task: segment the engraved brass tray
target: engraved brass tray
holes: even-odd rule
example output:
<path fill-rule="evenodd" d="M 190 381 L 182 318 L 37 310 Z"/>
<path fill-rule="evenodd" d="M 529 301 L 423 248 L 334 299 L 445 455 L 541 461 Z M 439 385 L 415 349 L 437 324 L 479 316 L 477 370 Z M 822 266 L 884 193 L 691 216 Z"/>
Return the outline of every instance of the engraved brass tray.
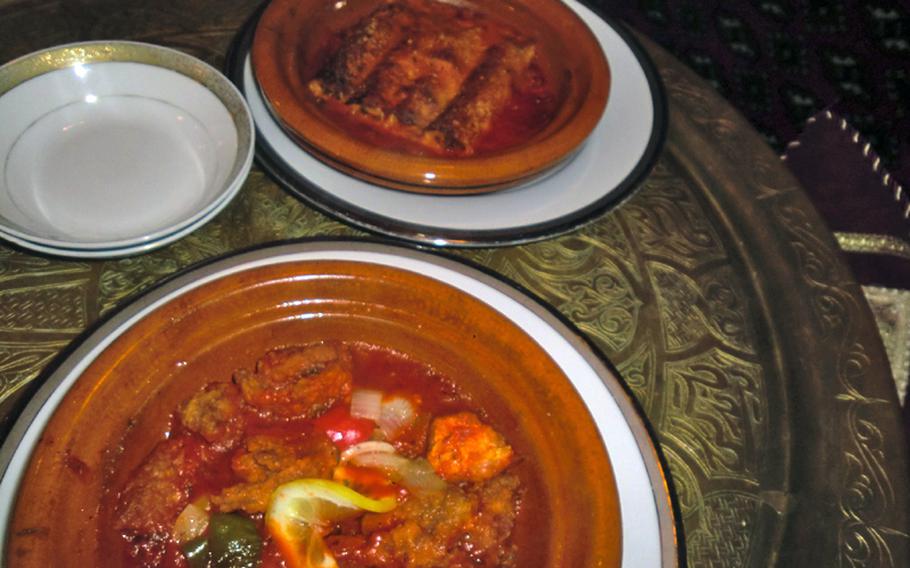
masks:
<path fill-rule="evenodd" d="M 834 240 L 791 175 L 753 129 L 701 80 L 662 50 L 643 40 L 664 81 L 670 117 L 666 144 L 654 169 L 637 191 L 621 205 L 574 232 L 549 240 L 521 246 L 454 251 L 518 283 L 549 303 L 580 328 L 615 363 L 649 419 L 668 463 L 682 521 L 685 558 L 692 566 L 910 566 L 910 475 L 893 384 L 869 308 L 838 252 Z M 114 306 L 193 263 L 260 243 L 297 237 L 364 235 L 305 206 L 255 168 L 241 193 L 213 222 L 170 246 L 145 256 L 116 260 L 79 262 L 39 257 L 0 244 L 0 387 L 4 428 L 54 357 Z M 257 6 L 259 0 L 181 1 L 89 0 L 79 3 L 0 0 L 0 59 L 5 61 L 40 48 L 78 40 L 112 37 L 149 41 L 183 49 L 219 67 L 236 32 Z"/>

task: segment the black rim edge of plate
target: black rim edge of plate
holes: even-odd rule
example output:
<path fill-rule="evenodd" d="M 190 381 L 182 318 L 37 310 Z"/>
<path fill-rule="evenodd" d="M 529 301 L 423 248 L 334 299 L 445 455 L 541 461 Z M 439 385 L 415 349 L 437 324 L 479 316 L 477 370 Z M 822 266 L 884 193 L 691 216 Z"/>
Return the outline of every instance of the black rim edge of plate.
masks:
<path fill-rule="evenodd" d="M 89 339 L 105 327 L 119 325 L 118 321 L 131 318 L 139 300 L 161 290 L 175 281 L 187 275 L 231 258 L 270 248 L 299 245 L 364 244 L 389 247 L 407 254 L 419 253 L 437 257 L 474 270 L 507 287 L 515 290 L 528 301 L 520 302 L 528 308 L 528 302 L 558 320 L 572 335 L 565 339 L 581 342 L 588 352 L 617 379 L 614 383 L 622 390 L 631 411 L 644 429 L 658 469 L 657 473 L 666 486 L 666 496 L 669 501 L 670 523 L 675 545 L 677 566 L 686 567 L 687 561 L 681 510 L 668 462 L 661 447 L 658 436 L 633 392 L 614 365 L 602 352 L 599 347 L 567 317 L 524 286 L 472 260 L 456 256 L 453 252 L 431 247 L 414 247 L 396 240 L 359 237 L 308 237 L 304 238 L 263 243 L 214 257 L 181 269 L 149 287 L 120 301 L 115 308 L 91 324 L 75 338 L 48 364 L 39 377 L 30 382 L 15 405 L 0 437 L 0 480 L 5 477 L 16 449 L 40 411 L 66 375 L 60 372 L 65 365 L 79 362 L 71 359 L 77 351 L 88 346 Z M 658 511 L 661 538 L 664 534 L 663 519 Z M 0 543 L 5 548 L 8 535 L 0 533 Z"/>
<path fill-rule="evenodd" d="M 665 142 L 668 124 L 666 94 L 655 65 L 634 36 L 623 24 L 605 14 L 589 0 L 577 0 L 615 31 L 629 47 L 644 72 L 650 90 L 654 116 L 652 131 L 644 151 L 632 171 L 612 190 L 594 202 L 569 214 L 552 220 L 511 229 L 465 230 L 440 228 L 406 222 L 368 211 L 348 202 L 341 201 L 311 181 L 291 170 L 257 130 L 256 143 L 256 160 L 266 173 L 285 190 L 332 218 L 349 225 L 383 236 L 419 244 L 441 247 L 462 248 L 517 245 L 562 235 L 583 226 L 630 196 L 641 184 L 655 165 Z M 243 82 L 244 60 L 251 46 L 256 24 L 270 1 L 266 0 L 258 7 L 241 27 L 230 45 L 226 55 L 224 67 L 225 74 L 246 97 Z"/>

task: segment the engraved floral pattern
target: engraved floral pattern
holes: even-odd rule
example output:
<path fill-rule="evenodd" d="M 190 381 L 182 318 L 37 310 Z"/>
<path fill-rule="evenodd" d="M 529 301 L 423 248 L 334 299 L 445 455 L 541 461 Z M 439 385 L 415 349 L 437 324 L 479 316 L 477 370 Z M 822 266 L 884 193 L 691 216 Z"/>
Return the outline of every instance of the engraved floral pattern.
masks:
<path fill-rule="evenodd" d="M 701 203 L 682 178 L 678 177 L 682 172 L 676 163 L 668 159 L 659 161 L 642 189 L 617 212 L 628 229 L 631 240 L 635 242 L 643 254 L 679 264 L 688 269 L 693 269 L 710 262 L 722 259 L 725 255 L 719 235 L 704 215 Z"/>
<path fill-rule="evenodd" d="M 50 276 L 64 274 L 74 274 L 87 272 L 90 268 L 86 263 L 73 262 L 63 266 L 59 266 L 50 259 L 31 255 L 9 249 L 0 249 L 0 281 L 4 284 L 21 277 Z"/>
<path fill-rule="evenodd" d="M 7 394 L 23 386 L 37 377 L 40 372 L 69 341 L 68 339 L 57 340 L 28 342 L 0 341 L 0 391 Z"/>
<path fill-rule="evenodd" d="M 726 566 L 744 566 L 749 564 L 752 545 L 750 535 L 753 521 L 758 516 L 759 503 L 753 494 L 742 492 L 728 492 L 722 491 L 705 496 L 704 529 L 695 532 L 687 542 L 687 550 L 699 560 L 697 566 L 715 567 Z"/>
<path fill-rule="evenodd" d="M 617 369 L 647 414 L 653 415 L 652 405 L 655 393 L 656 370 L 656 355 L 652 347 L 647 345 L 642 345 L 637 352 L 623 362 Z"/>
<path fill-rule="evenodd" d="M 0 331 L 33 331 L 37 332 L 58 331 L 66 333 L 77 333 L 86 327 L 89 322 L 86 303 L 84 298 L 87 280 L 74 280 L 65 282 L 25 287 L 11 287 L 0 290 L 0 305 L 5 306 L 0 315 Z"/>
<path fill-rule="evenodd" d="M 694 462 L 708 475 L 743 477 L 749 479 L 758 479 L 758 453 L 756 449 L 765 437 L 764 426 L 766 422 L 761 373 L 759 366 L 716 349 L 711 350 L 684 360 L 666 363 L 664 367 L 669 395 L 664 397 L 666 422 L 663 435 L 675 440 L 681 451 L 690 454 Z"/>

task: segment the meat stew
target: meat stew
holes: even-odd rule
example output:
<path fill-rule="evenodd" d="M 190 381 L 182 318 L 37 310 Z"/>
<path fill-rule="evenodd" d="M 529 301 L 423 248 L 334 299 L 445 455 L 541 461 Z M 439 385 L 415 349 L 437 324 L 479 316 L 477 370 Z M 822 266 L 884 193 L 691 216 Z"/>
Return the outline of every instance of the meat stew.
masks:
<path fill-rule="evenodd" d="M 113 520 L 112 528 L 121 538 L 124 566 L 333 566 L 501 566 L 515 566 L 514 526 L 519 521 L 524 492 L 520 471 L 528 466 L 453 380 L 400 353 L 368 344 L 335 341 L 273 349 L 263 354 L 253 370 L 238 369 L 230 379 L 210 382 L 174 410 L 168 436 L 161 440 L 122 486 L 110 492 L 105 503 Z M 289 487 L 301 480 L 320 489 L 301 498 L 310 509 L 350 488 L 373 502 L 385 498 L 391 509 L 376 511 L 354 505 L 342 516 L 304 519 L 278 501 L 281 486 Z M 302 535 L 287 530 L 288 525 L 307 527 Z"/>
<path fill-rule="evenodd" d="M 175 436 L 181 426 L 177 411 L 213 384 L 231 383 L 241 368 L 254 375 L 257 361 L 274 348 L 336 343 L 371 346 L 397 354 L 452 381 L 464 405 L 442 415 L 469 411 L 502 435 L 515 454 L 506 472 L 520 480 L 521 499 L 511 538 L 519 566 L 619 566 L 621 546 L 617 492 L 608 457 L 591 416 L 558 363 L 520 327 L 483 302 L 442 281 L 405 270 L 371 263 L 333 259 L 278 263 L 241 270 L 191 288 L 135 321 L 82 370 L 35 441 L 27 467 L 23 467 L 7 534 L 4 562 L 19 567 L 115 565 L 129 554 L 123 534 L 115 529 L 118 496 L 161 442 Z M 221 514 L 203 501 L 185 512 L 188 527 L 201 509 L 209 519 L 210 532 L 258 536 L 237 541 L 264 544 L 261 524 L 238 521 L 243 515 Z M 219 427 L 201 430 L 211 439 L 188 448 L 217 444 Z M 380 509 L 389 502 L 379 494 L 365 505 Z M 235 478 L 211 480 L 217 489 L 238 483 Z M 220 472 L 234 476 L 227 457 Z M 330 409 L 313 420 L 330 419 L 336 411 Z M 207 424 L 186 416 L 189 424 Z M 404 386 L 393 382 L 388 391 Z"/>

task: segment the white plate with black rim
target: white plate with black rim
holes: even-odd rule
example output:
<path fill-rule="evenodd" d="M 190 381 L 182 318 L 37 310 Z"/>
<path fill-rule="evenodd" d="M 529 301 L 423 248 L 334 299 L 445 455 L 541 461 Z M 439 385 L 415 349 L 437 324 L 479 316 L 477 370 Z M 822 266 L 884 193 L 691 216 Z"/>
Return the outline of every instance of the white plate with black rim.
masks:
<path fill-rule="evenodd" d="M 258 88 L 249 60 L 249 47 L 258 17 L 254 16 L 242 29 L 227 59 L 227 73 L 248 99 L 257 129 L 257 158 L 261 166 L 289 191 L 320 210 L 343 221 L 377 233 L 424 244 L 440 246 L 488 246 L 517 244 L 555 236 L 572 230 L 597 217 L 635 188 L 650 171 L 662 146 L 666 128 L 666 110 L 662 86 L 652 63 L 630 33 L 617 23 L 574 0 L 567 0 L 600 42 L 611 70 L 611 90 L 605 113 L 582 149 L 567 165 L 528 185 L 487 194 L 462 196 L 422 195 L 383 188 L 355 178 L 328 166 L 304 150 L 273 118 Z"/>

